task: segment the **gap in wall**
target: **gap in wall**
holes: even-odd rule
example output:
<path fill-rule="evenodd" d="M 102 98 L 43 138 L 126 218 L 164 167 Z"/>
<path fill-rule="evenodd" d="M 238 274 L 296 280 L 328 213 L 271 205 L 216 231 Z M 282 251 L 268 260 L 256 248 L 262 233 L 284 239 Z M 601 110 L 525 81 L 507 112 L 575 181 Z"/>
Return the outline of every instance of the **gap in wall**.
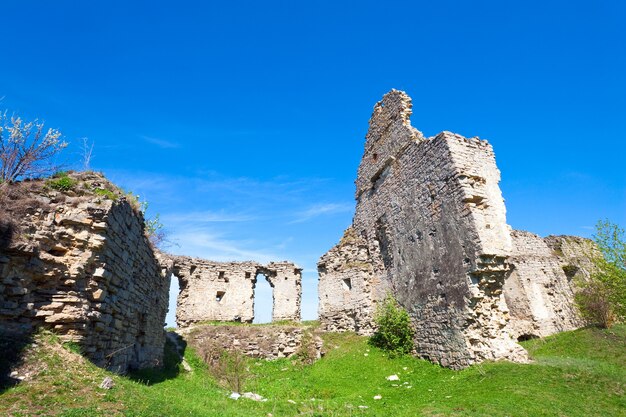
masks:
<path fill-rule="evenodd" d="M 257 274 L 256 283 L 254 290 L 254 318 L 253 323 L 270 323 L 272 320 L 273 298 L 273 290 L 264 274 Z"/>

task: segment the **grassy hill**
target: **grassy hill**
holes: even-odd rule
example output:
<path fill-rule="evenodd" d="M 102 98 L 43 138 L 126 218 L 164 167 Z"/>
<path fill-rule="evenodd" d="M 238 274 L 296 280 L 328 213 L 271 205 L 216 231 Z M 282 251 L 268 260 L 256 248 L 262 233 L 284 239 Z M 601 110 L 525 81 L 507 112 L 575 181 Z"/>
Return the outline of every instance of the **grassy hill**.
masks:
<path fill-rule="evenodd" d="M 204 364 L 189 348 L 184 355 L 194 371 L 185 373 L 170 345 L 167 349 L 167 366 L 160 372 L 150 371 L 124 377 L 112 374 L 97 368 L 77 354 L 74 346 L 62 345 L 54 335 L 42 332 L 25 352 L 18 374 L 27 377 L 23 382 L 0 393 L 0 415 L 17 416 L 110 416 L 114 415 L 137 416 L 453 416 L 626 416 L 626 326 L 622 325 L 609 330 L 589 328 L 522 343 L 534 359 L 534 363 L 525 365 L 503 362 L 482 364 L 462 371 L 453 371 L 410 357 L 390 359 L 381 351 L 368 345 L 367 339 L 351 334 L 325 334 L 327 354 L 311 366 L 287 359 L 270 362 L 252 359 L 247 365 L 248 371 L 240 373 L 246 389 L 268 399 L 264 402 L 227 398 L 231 391 L 217 383 Z M 108 391 L 98 387 L 105 376 L 113 377 L 116 385 Z M 397 374 L 399 381 L 388 381 L 386 377 Z"/>

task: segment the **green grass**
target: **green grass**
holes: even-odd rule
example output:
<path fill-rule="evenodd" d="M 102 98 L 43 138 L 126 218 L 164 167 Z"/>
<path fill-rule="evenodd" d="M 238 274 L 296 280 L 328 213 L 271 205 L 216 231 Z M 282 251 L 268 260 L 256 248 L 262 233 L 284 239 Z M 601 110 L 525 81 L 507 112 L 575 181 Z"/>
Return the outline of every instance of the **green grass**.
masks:
<path fill-rule="evenodd" d="M 623 416 L 626 409 L 626 326 L 622 325 L 609 330 L 584 329 L 522 343 L 534 359 L 534 363 L 523 365 L 504 362 L 487 363 L 460 371 L 452 371 L 412 357 L 389 358 L 384 352 L 368 345 L 367 339 L 350 334 L 325 334 L 327 353 L 323 359 L 308 367 L 288 359 L 270 361 L 252 360 L 245 388 L 269 399 L 266 403 L 242 399 L 235 401 L 228 398 L 229 391 L 217 385 L 203 364 L 189 348 L 184 355 L 195 371 L 188 373 L 180 370 L 172 350 L 167 351 L 167 367 L 161 371 L 144 371 L 131 377 L 113 376 L 116 386 L 108 392 L 97 388 L 103 377 L 109 374 L 85 361 L 75 363 L 66 359 L 77 356 L 53 340 L 49 341 L 56 348 L 38 352 L 37 360 L 47 365 L 47 370 L 33 381 L 23 383 L 0 394 L 0 415 L 125 416 L 295 416 L 566 416 Z M 393 374 L 399 375 L 400 381 L 387 381 L 386 377 Z M 383 399 L 375 400 L 374 395 L 381 395 Z"/>
<path fill-rule="evenodd" d="M 60 172 L 55 174 L 52 178 L 47 180 L 45 184 L 46 186 L 59 191 L 66 192 L 71 190 L 77 185 L 77 181 L 70 177 L 67 172 Z"/>
<path fill-rule="evenodd" d="M 116 194 L 112 191 L 108 189 L 104 188 L 95 188 L 93 191 L 94 194 L 105 198 L 111 200 L 115 201 L 118 199 L 118 195 Z"/>

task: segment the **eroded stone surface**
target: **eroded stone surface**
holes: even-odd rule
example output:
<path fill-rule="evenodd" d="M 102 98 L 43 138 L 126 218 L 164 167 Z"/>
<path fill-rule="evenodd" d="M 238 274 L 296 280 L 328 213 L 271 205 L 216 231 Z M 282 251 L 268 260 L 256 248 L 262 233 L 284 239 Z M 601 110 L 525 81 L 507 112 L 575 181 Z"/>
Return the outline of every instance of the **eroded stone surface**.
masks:
<path fill-rule="evenodd" d="M 320 358 L 323 344 L 322 339 L 311 329 L 304 327 L 283 325 L 244 326 L 240 325 L 210 325 L 193 327 L 179 331 L 187 343 L 194 348 L 203 359 L 208 362 L 218 359 L 224 350 L 229 351 L 236 351 L 250 357 L 271 360 L 290 357 L 298 353 L 306 351 L 306 356 L 313 360 Z"/>
<path fill-rule="evenodd" d="M 589 279 L 591 273 L 595 272 L 597 268 L 594 264 L 593 259 L 602 256 L 596 245 L 592 240 L 580 237 L 560 235 L 560 236 L 551 235 L 543 239 L 544 241 L 552 251 L 552 254 L 557 257 L 562 268 L 569 282 L 574 284 L 580 280 L 585 280 Z"/>
<path fill-rule="evenodd" d="M 0 248 L 0 329 L 11 332 L 28 333 L 41 326 L 52 329 L 64 339 L 79 343 L 84 354 L 97 365 L 123 373 L 130 368 L 139 368 L 159 365 L 162 361 L 165 333 L 163 329 L 168 304 L 169 278 L 167 267 L 162 266 L 145 235 L 143 217 L 122 196 L 116 201 L 92 194 L 79 196 L 72 192 L 68 195 L 43 188 L 43 180 L 5 187 L 4 192 L 9 194 L 19 187 L 21 195 L 10 196 L 1 209 L 9 211 L 17 228 L 12 239 Z M 107 181 L 97 174 L 81 174 L 79 187 L 95 188 L 104 187 Z"/>
<path fill-rule="evenodd" d="M 217 262 L 196 258 L 178 256 L 172 257 L 174 274 L 179 278 L 180 290 L 177 302 L 176 320 L 178 325 L 184 327 L 202 321 L 229 321 L 252 322 L 254 318 L 254 288 L 260 275 L 265 276 L 273 289 L 273 302 L 272 321 L 299 321 L 301 313 L 301 269 L 291 262 L 274 262 L 264 265 L 254 262 Z"/>
<path fill-rule="evenodd" d="M 356 211 L 351 228 L 347 230 L 340 243 L 321 258 L 319 264 L 319 314 L 323 327 L 328 330 L 351 330 L 370 335 L 374 330 L 372 320 L 376 304 L 390 292 L 409 313 L 416 330 L 415 342 L 420 355 L 452 368 L 461 368 L 476 362 L 505 358 L 520 361 L 526 361 L 526 353 L 514 342 L 522 330 L 513 326 L 504 294 L 505 282 L 532 281 L 530 285 L 521 285 L 518 299 L 531 299 L 531 291 L 541 291 L 543 299 L 535 302 L 554 306 L 549 320 L 540 319 L 541 308 L 524 302 L 512 303 L 516 318 L 530 315 L 532 324 L 542 328 L 545 334 L 575 326 L 579 323 L 572 307 L 572 289 L 567 284 L 558 260 L 542 240 L 530 239 L 527 250 L 523 249 L 524 232 L 516 232 L 512 238 L 499 185 L 500 173 L 496 166 L 492 147 L 486 141 L 446 132 L 428 138 L 410 125 L 411 99 L 404 93 L 392 89 L 374 109 L 356 182 Z M 556 271 L 551 278 L 546 277 L 540 267 L 548 262 Z M 512 279 L 512 261 L 517 262 Z"/>
<path fill-rule="evenodd" d="M 383 282 L 374 272 L 374 266 L 371 258 L 367 241 L 356 233 L 352 227 L 346 230 L 339 244 L 323 256 L 318 263 L 319 283 L 318 287 L 319 305 L 319 316 L 326 331 L 336 331 L 351 330 L 363 335 L 371 335 L 374 330 L 373 318 L 375 298 L 371 292 L 376 289 L 383 289 Z"/>
<path fill-rule="evenodd" d="M 511 324 L 514 336 L 519 339 L 545 336 L 560 331 L 574 329 L 582 324 L 578 318 L 572 301 L 573 297 L 573 290 L 557 258 L 542 238 L 532 233 L 514 230 L 512 236 L 514 241 L 512 255 L 509 261 L 515 266 L 506 281 L 505 290 L 505 296 L 512 317 Z"/>
<path fill-rule="evenodd" d="M 511 235 L 513 239 L 513 249 L 510 260 L 514 267 L 505 284 L 504 293 L 511 315 L 511 327 L 513 336 L 520 340 L 537 337 L 543 337 L 561 331 L 571 330 L 580 327 L 584 324 L 572 302 L 578 281 L 588 279 L 595 268 L 592 261 L 593 256 L 599 256 L 597 249 L 591 240 L 572 236 L 551 236 L 544 238 L 528 232 L 514 230 Z"/>

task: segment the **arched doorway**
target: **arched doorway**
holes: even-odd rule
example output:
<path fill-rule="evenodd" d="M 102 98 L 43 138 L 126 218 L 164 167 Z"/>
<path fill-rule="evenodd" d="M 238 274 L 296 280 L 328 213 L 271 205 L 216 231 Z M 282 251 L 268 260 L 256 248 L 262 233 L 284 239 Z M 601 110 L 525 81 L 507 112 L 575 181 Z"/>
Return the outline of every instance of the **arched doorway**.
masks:
<path fill-rule="evenodd" d="M 273 288 L 267 276 L 262 272 L 257 273 L 254 285 L 254 318 L 253 323 L 269 323 L 272 321 L 273 311 Z"/>

